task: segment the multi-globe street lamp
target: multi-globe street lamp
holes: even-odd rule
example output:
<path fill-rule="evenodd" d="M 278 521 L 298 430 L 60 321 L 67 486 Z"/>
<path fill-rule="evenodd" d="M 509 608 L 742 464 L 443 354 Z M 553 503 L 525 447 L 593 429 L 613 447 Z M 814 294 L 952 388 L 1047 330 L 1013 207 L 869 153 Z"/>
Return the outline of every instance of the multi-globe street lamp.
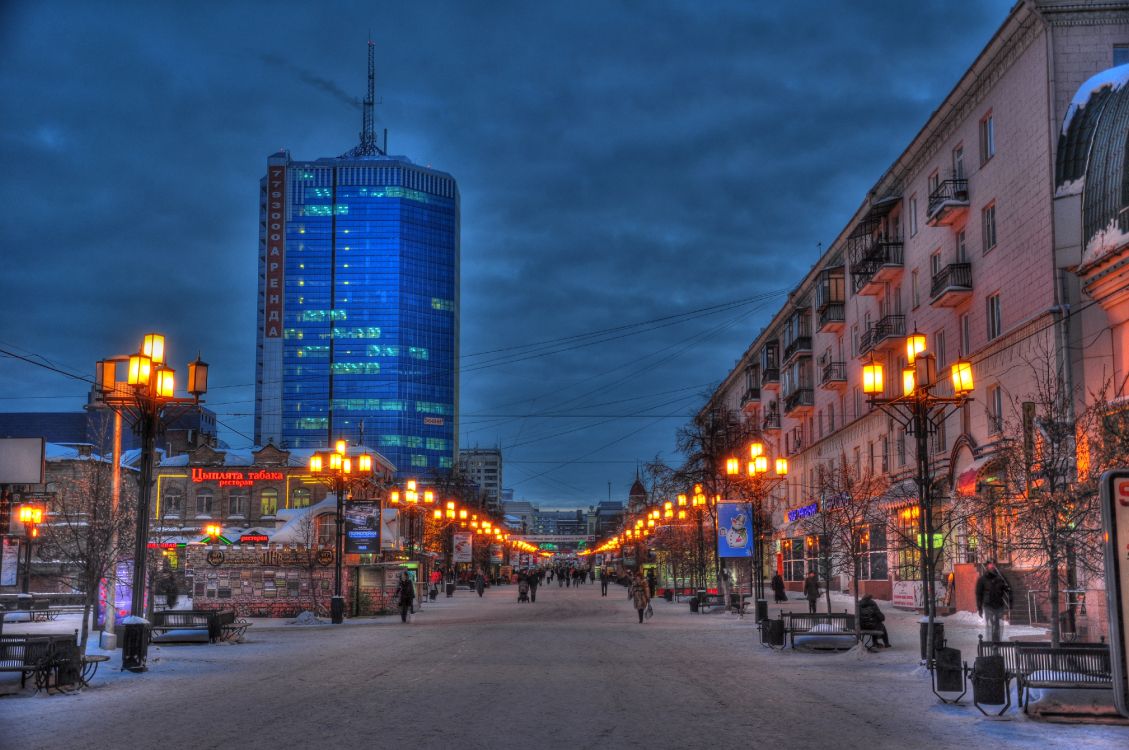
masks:
<path fill-rule="evenodd" d="M 39 536 L 39 525 L 43 523 L 44 517 L 44 510 L 43 506 L 32 504 L 20 505 L 18 512 L 18 520 L 24 524 L 26 541 L 25 548 L 25 557 L 22 582 L 22 593 L 28 594 L 30 589 L 31 550 L 33 541 Z"/>
<path fill-rule="evenodd" d="M 147 584 L 147 561 L 151 497 L 158 435 L 166 421 L 198 406 L 207 390 L 208 366 L 198 358 L 187 365 L 189 397 L 175 397 L 175 371 L 166 364 L 166 344 L 164 335 L 153 333 L 144 336 L 138 353 L 112 357 L 97 362 L 95 384 L 97 402 L 129 419 L 141 440 L 141 461 L 134 546 L 133 571 L 130 614 L 137 617 L 143 617 Z M 118 380 L 118 364 L 126 365 L 126 380 Z"/>
<path fill-rule="evenodd" d="M 918 505 L 922 526 L 918 547 L 921 558 L 922 590 L 928 622 L 926 650 L 927 664 L 932 665 L 934 648 L 934 624 L 936 612 L 934 532 L 933 527 L 932 479 L 929 460 L 928 437 L 949 414 L 969 402 L 974 385 L 971 363 L 960 358 L 953 364 L 950 371 L 952 396 L 942 395 L 936 392 L 945 381 L 937 377 L 935 356 L 927 351 L 926 336 L 916 332 L 906 338 L 907 367 L 902 371 L 902 396 L 886 397 L 885 379 L 882 364 L 873 362 L 864 365 L 862 371 L 863 389 L 870 403 L 901 423 L 906 430 L 914 435 L 916 443 L 916 482 L 918 486 Z"/>
<path fill-rule="evenodd" d="M 422 519 L 427 509 L 434 505 L 435 501 L 434 491 L 430 490 L 419 491 L 417 479 L 410 479 L 406 481 L 404 489 L 394 488 L 389 494 L 389 501 L 391 505 L 405 512 L 408 516 L 408 552 L 409 558 L 418 561 L 419 545 L 416 541 L 416 519 Z M 423 536 L 421 528 L 420 533 L 421 541 Z"/>
<path fill-rule="evenodd" d="M 755 441 L 749 445 L 749 458 L 742 473 L 741 460 L 733 456 L 726 460 L 726 475 L 736 486 L 741 494 L 749 499 L 753 539 L 755 549 L 750 559 L 750 566 L 756 565 L 749 585 L 755 585 L 755 599 L 764 600 L 764 564 L 763 549 L 766 536 L 767 520 L 764 505 L 771 492 L 787 479 L 789 468 L 788 459 L 778 456 L 773 462 L 773 473 L 769 472 L 769 461 L 763 442 Z"/>
<path fill-rule="evenodd" d="M 348 446 L 345 440 L 336 440 L 334 451 L 317 451 L 311 457 L 309 467 L 311 475 L 333 489 L 336 499 L 334 573 L 334 586 L 330 610 L 332 624 L 342 624 L 344 616 L 344 598 L 342 588 L 344 548 L 344 503 L 346 487 L 350 482 L 367 479 L 373 472 L 373 457 L 366 452 L 352 457 L 348 455 Z"/>

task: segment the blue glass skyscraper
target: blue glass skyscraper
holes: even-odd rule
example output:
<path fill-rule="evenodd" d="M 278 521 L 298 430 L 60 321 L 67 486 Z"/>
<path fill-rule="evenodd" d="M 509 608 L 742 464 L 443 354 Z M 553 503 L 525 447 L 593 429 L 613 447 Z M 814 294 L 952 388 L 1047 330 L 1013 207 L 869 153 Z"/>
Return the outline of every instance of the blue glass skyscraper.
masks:
<path fill-rule="evenodd" d="M 459 305 L 459 192 L 451 175 L 414 164 L 404 156 L 390 156 L 377 145 L 372 125 L 373 77 L 371 42 L 368 92 L 360 145 L 341 157 L 295 162 L 285 150 L 269 157 L 267 174 L 261 182 L 258 334 L 257 339 L 255 441 L 290 448 L 326 447 L 334 439 L 362 440 L 392 461 L 401 476 L 425 476 L 429 470 L 451 468 L 457 447 Z"/>

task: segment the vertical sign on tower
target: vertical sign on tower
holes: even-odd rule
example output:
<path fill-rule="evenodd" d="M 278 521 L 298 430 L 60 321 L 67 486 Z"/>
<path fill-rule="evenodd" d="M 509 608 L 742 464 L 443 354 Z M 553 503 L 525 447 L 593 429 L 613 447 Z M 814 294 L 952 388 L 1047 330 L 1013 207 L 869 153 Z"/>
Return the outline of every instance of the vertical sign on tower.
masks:
<path fill-rule="evenodd" d="M 1111 660 L 1115 705 L 1122 715 L 1129 716 L 1129 625 L 1126 621 L 1129 616 L 1129 469 L 1105 471 L 1100 481 L 1103 521 L 1105 536 L 1105 569 L 1110 637 Z"/>
<path fill-rule="evenodd" d="M 265 273 L 265 324 L 264 337 L 269 338 L 280 338 L 282 334 L 284 259 L 286 166 L 269 164 L 268 168 L 267 189 L 267 239 Z"/>

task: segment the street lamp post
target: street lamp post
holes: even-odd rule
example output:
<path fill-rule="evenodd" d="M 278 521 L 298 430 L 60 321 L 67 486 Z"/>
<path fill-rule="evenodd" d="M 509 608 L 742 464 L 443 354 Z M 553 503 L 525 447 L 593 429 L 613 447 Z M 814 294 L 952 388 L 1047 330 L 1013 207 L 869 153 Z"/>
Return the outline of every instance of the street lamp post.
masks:
<path fill-rule="evenodd" d="M 144 617 L 151 495 L 156 457 L 156 440 L 165 421 L 198 406 L 207 390 L 208 366 L 198 358 L 187 365 L 189 397 L 175 397 L 175 371 L 166 365 L 166 348 L 164 335 L 153 333 L 144 336 L 139 352 L 126 356 L 118 356 L 99 361 L 96 366 L 95 391 L 101 404 L 130 419 L 141 440 L 141 461 L 135 533 L 130 615 Z M 124 381 L 117 379 L 118 364 L 126 364 L 126 377 Z"/>
<path fill-rule="evenodd" d="M 926 663 L 932 669 L 934 646 L 934 624 L 936 617 L 935 571 L 932 489 L 928 448 L 928 434 L 954 410 L 968 403 L 974 385 L 971 363 L 959 358 L 951 367 L 952 396 L 942 396 L 933 391 L 942 383 L 937 378 L 935 357 L 926 350 L 926 336 L 915 332 L 906 338 L 907 367 L 902 371 L 902 396 L 886 397 L 884 372 L 882 364 L 871 362 L 862 367 L 863 390 L 871 405 L 878 407 L 913 432 L 916 444 L 916 478 L 922 531 L 918 546 L 921 557 L 922 587 L 928 623 L 926 650 Z"/>
<path fill-rule="evenodd" d="M 363 453 L 355 457 L 356 461 L 347 454 L 347 442 L 339 439 L 335 444 L 335 450 L 331 452 L 317 452 L 311 457 L 309 469 L 312 475 L 333 488 L 336 500 L 335 528 L 334 587 L 330 611 L 332 624 L 342 624 L 344 614 L 344 600 L 342 588 L 344 547 L 344 499 L 347 483 L 354 480 L 362 480 L 372 475 L 373 469 L 373 462 L 371 454 Z"/>
<path fill-rule="evenodd" d="M 18 513 L 18 518 L 24 525 L 26 541 L 22 586 L 22 593 L 28 594 L 30 589 L 31 549 L 33 540 L 38 538 L 39 531 L 38 527 L 44 520 L 44 510 L 42 506 L 29 504 L 20 506 Z"/>
<path fill-rule="evenodd" d="M 764 503 L 771 491 L 786 480 L 789 469 L 788 459 L 781 457 L 776 458 L 773 464 L 774 474 L 769 474 L 769 460 L 763 443 L 754 440 L 749 447 L 749 459 L 746 463 L 744 476 L 742 476 L 740 459 L 733 457 L 726 460 L 726 474 L 734 481 L 742 492 L 751 498 L 751 518 L 755 551 L 754 555 L 750 557 L 750 565 L 756 564 L 755 571 L 750 580 L 750 585 L 756 585 L 755 598 L 759 600 L 765 597 L 764 589 L 763 550 L 766 525 Z"/>

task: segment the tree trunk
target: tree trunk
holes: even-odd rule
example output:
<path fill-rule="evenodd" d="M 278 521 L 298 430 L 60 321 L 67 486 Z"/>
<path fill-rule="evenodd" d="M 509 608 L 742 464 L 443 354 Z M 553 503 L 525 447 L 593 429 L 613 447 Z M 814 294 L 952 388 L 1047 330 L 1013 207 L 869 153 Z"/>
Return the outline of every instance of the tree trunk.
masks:
<path fill-rule="evenodd" d="M 1061 629 L 1059 599 L 1059 554 L 1057 545 L 1052 543 L 1049 549 L 1048 562 L 1049 572 L 1048 591 L 1050 608 L 1052 647 L 1059 648 L 1061 639 Z"/>

